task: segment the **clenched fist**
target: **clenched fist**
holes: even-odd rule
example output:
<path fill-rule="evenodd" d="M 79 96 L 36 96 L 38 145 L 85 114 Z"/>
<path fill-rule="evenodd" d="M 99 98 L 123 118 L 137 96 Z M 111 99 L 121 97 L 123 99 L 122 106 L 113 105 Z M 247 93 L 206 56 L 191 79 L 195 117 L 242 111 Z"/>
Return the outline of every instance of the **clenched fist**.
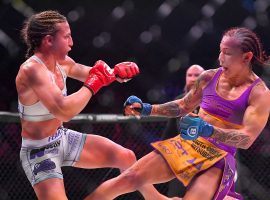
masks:
<path fill-rule="evenodd" d="M 139 69 L 136 63 L 132 62 L 123 62 L 116 64 L 114 67 L 114 73 L 116 77 L 119 82 L 127 82 L 125 81 L 129 80 L 134 77 L 140 73 Z"/>
<path fill-rule="evenodd" d="M 90 69 L 88 78 L 86 80 L 84 83 L 84 86 L 88 88 L 93 94 L 95 94 L 104 86 L 106 86 L 116 80 L 115 73 L 114 75 L 114 70 L 109 67 L 104 61 L 100 60 L 96 62 L 94 66 Z"/>

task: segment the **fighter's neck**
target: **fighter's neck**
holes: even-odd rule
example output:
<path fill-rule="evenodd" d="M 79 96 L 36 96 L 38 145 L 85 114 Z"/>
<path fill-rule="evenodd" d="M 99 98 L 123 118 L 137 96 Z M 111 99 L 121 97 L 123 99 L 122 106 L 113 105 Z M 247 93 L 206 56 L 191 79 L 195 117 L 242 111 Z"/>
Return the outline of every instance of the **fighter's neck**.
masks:
<path fill-rule="evenodd" d="M 45 55 L 41 53 L 35 53 L 34 55 L 38 57 L 45 65 L 48 69 L 49 70 L 53 72 L 54 72 L 56 68 L 56 64 L 57 62 L 55 58 L 53 57 L 55 56 Z"/>
<path fill-rule="evenodd" d="M 238 75 L 232 77 L 228 77 L 227 79 L 230 86 L 231 85 L 233 87 L 237 87 L 243 85 L 244 85 L 248 82 L 251 82 L 254 76 L 254 73 L 251 71 L 247 71 L 249 72 L 243 72 L 243 75 L 242 73 Z"/>

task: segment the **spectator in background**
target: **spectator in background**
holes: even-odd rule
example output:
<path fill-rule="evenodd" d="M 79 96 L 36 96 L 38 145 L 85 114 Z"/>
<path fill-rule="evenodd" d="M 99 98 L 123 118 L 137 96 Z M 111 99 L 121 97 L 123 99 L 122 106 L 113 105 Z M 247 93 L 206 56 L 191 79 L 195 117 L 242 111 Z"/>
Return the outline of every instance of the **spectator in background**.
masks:
<path fill-rule="evenodd" d="M 190 91 L 190 90 L 201 73 L 204 72 L 204 68 L 199 65 L 195 64 L 189 67 L 186 72 L 186 84 L 185 84 L 183 93 L 177 96 L 175 99 L 180 99 Z M 183 196 L 185 192 L 185 188 L 183 184 L 176 178 L 174 179 L 168 183 L 168 191 L 167 193 L 168 197 L 173 196 Z M 162 135 L 162 139 L 166 139 L 171 138 L 177 135 L 179 131 L 177 129 L 177 118 L 169 118 L 168 121 L 164 131 Z M 198 106 L 193 112 L 193 113 L 198 114 L 199 108 Z"/>

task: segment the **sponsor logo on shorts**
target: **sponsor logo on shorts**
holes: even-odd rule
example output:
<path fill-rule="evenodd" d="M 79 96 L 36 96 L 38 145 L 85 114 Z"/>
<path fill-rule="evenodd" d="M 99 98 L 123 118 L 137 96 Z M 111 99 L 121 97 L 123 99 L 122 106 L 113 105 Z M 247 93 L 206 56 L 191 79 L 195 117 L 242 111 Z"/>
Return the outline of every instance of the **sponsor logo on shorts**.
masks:
<path fill-rule="evenodd" d="M 54 153 L 58 153 L 58 149 L 57 151 L 51 151 L 54 149 L 59 147 L 61 142 L 60 140 L 58 141 L 57 141 L 46 146 L 38 149 L 32 149 L 30 152 L 30 160 L 33 159 L 35 159 L 37 157 L 41 157 L 45 155 L 45 154 Z"/>
<path fill-rule="evenodd" d="M 210 160 L 212 160 L 216 158 L 220 158 L 218 157 L 222 156 L 222 152 L 221 152 L 216 148 L 210 147 L 205 144 L 202 142 L 198 140 L 193 140 L 191 146 L 192 148 L 202 156 Z"/>
<path fill-rule="evenodd" d="M 175 140 L 171 140 L 173 141 L 175 146 L 176 146 L 177 149 L 182 150 L 182 155 L 188 155 L 188 152 L 185 150 L 180 142 L 176 140 L 174 141 Z"/>
<path fill-rule="evenodd" d="M 52 159 L 47 159 L 42 161 L 38 163 L 37 162 L 34 166 L 34 170 L 33 171 L 36 176 L 39 172 L 43 171 L 46 171 L 51 170 L 56 168 L 56 166 L 54 162 L 52 161 L 50 160 Z"/>
<path fill-rule="evenodd" d="M 48 142 L 54 141 L 54 140 L 58 138 L 62 135 L 62 131 L 57 131 L 56 133 L 48 138 Z"/>

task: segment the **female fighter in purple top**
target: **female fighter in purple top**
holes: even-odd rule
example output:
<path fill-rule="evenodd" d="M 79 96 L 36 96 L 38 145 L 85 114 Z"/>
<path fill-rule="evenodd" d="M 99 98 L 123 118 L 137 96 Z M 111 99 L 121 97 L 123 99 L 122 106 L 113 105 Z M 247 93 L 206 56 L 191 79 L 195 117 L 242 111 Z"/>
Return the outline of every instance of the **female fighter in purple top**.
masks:
<path fill-rule="evenodd" d="M 261 67 L 266 64 L 267 58 L 263 51 L 260 41 L 256 34 L 247 28 L 233 28 L 225 31 L 220 44 L 220 52 L 219 56 L 220 68 L 208 70 L 201 74 L 196 83 L 187 95 L 181 99 L 158 105 L 152 105 L 142 102 L 138 97 L 130 96 L 125 103 L 125 114 L 130 115 L 178 117 L 183 116 L 179 124 L 180 136 L 151 144 L 156 150 L 143 157 L 121 175 L 104 183 L 86 199 L 97 199 L 101 200 L 112 199 L 121 194 L 131 192 L 146 184 L 166 182 L 176 177 L 185 184 L 188 188 L 183 200 L 238 199 L 243 199 L 240 195 L 234 192 L 233 180 L 235 173 L 235 160 L 234 155 L 237 148 L 247 149 L 251 146 L 266 125 L 270 110 L 270 92 L 263 81 L 252 71 L 253 67 Z M 186 115 L 200 104 L 200 110 L 197 118 Z"/>

